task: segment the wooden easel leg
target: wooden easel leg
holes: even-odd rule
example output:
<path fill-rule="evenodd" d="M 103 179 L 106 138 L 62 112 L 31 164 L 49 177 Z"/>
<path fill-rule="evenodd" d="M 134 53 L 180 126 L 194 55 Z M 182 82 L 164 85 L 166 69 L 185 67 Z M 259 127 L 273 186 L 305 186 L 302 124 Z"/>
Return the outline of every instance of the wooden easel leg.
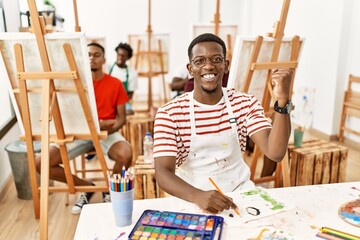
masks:
<path fill-rule="evenodd" d="M 41 121 L 42 119 L 41 128 L 41 170 L 40 203 L 40 239 L 48 239 L 48 211 L 49 181 L 49 136 L 50 132 L 49 129 L 49 125 L 50 117 L 49 119 L 50 99 L 50 81 L 43 81 L 42 86 L 42 106 Z"/>
<path fill-rule="evenodd" d="M 263 37 L 261 36 L 257 36 L 251 55 L 247 69 L 244 83 L 241 89 L 242 92 L 248 92 L 253 74 L 254 74 L 254 70 L 252 69 L 252 65 L 257 61 L 263 41 Z"/>
<path fill-rule="evenodd" d="M 251 159 L 250 167 L 250 171 L 251 175 L 250 176 L 250 180 L 254 180 L 257 164 L 258 159 L 261 153 L 257 146 L 255 144 L 253 152 Z"/>
<path fill-rule="evenodd" d="M 162 80 L 163 89 L 164 101 L 162 104 L 164 104 L 168 101 L 167 97 L 166 84 L 164 73 L 165 73 L 164 66 L 162 51 L 162 46 L 161 41 L 159 38 L 158 43 L 159 53 L 160 65 Z"/>
<path fill-rule="evenodd" d="M 276 188 L 280 187 L 280 181 L 282 169 L 282 165 L 281 162 L 278 162 L 276 166 L 275 176 L 274 187 Z"/>
<path fill-rule="evenodd" d="M 89 121 L 87 121 L 93 142 L 94 147 L 99 160 L 107 187 L 109 187 L 109 181 L 107 172 L 108 168 L 106 163 L 104 154 L 102 150 L 100 142 L 90 110 L 90 106 L 87 100 L 86 94 L 79 74 L 78 77 L 74 79 L 75 86 L 86 118 Z M 70 44 L 64 44 L 63 49 L 64 47 L 65 54 L 71 71 L 79 72 L 76 63 Z"/>
<path fill-rule="evenodd" d="M 29 107 L 24 107 L 29 105 L 28 99 L 26 81 L 19 81 L 20 96 L 19 100 L 21 104 L 20 106 L 25 106 L 21 108 L 22 114 L 22 118 L 24 126 L 27 149 L 28 162 L 29 166 L 29 171 L 31 183 L 31 187 L 34 206 L 35 216 L 36 220 L 40 218 L 40 210 L 39 191 L 38 187 L 36 170 L 35 161 L 35 157 L 33 145 L 32 134 L 30 119 Z M 22 47 L 20 44 L 15 44 L 14 48 L 17 70 L 17 72 L 24 72 L 24 67 Z"/>
<path fill-rule="evenodd" d="M 288 150 L 287 150 L 283 159 L 281 163 L 282 167 L 281 169 L 282 171 L 283 187 L 289 187 L 291 186 L 290 181 L 290 176 L 289 163 Z"/>

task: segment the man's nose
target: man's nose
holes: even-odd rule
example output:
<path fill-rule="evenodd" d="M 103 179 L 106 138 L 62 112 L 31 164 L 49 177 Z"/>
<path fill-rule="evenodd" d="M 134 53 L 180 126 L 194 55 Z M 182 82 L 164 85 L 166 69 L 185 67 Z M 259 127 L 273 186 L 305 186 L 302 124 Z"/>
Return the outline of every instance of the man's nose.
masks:
<path fill-rule="evenodd" d="M 211 69 L 212 67 L 213 69 L 214 65 L 211 61 L 211 59 L 207 58 L 205 61 L 205 66 L 204 64 L 203 68 L 211 66 L 210 67 Z"/>

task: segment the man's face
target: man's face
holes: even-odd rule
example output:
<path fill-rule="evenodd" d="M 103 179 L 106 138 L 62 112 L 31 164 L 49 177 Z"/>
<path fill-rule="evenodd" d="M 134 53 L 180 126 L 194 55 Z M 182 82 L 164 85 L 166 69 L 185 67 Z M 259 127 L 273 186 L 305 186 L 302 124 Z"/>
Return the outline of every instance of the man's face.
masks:
<path fill-rule="evenodd" d="M 117 65 L 122 66 L 125 64 L 128 59 L 128 54 L 127 50 L 120 48 L 117 51 Z"/>
<path fill-rule="evenodd" d="M 215 42 L 202 42 L 195 45 L 192 50 L 192 58 L 190 62 L 187 66 L 190 74 L 194 77 L 194 91 L 203 91 L 207 93 L 214 93 L 220 90 L 221 91 L 222 84 L 222 80 L 224 73 L 228 71 L 228 60 L 225 60 L 225 56 L 223 54 L 223 50 L 221 45 Z"/>
<path fill-rule="evenodd" d="M 88 46 L 88 53 L 90 61 L 91 71 L 97 71 L 103 68 L 102 67 L 102 66 L 105 62 L 104 54 L 102 51 L 102 49 L 96 46 Z"/>

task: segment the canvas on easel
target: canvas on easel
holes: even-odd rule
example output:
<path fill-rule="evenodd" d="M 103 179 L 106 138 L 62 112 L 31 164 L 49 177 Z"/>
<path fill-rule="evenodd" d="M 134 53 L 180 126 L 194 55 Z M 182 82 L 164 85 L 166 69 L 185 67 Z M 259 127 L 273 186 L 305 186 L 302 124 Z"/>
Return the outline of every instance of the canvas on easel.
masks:
<path fill-rule="evenodd" d="M 96 106 L 91 77 L 89 59 L 87 53 L 85 35 L 80 33 L 72 34 L 62 33 L 46 34 L 44 19 L 38 15 L 35 0 L 28 0 L 33 33 L 17 33 L 1 35 L 0 48 L 2 57 L 0 63 L 2 79 L 8 80 L 8 86 L 21 128 L 22 134 L 21 139 L 26 140 L 27 152 L 35 217 L 40 219 L 40 239 L 48 239 L 48 204 L 49 192 L 74 192 L 108 191 L 108 181 L 102 186 L 75 186 L 70 167 L 67 145 L 77 139 L 92 140 L 105 180 L 107 180 L 107 165 L 100 143 L 100 139 L 105 138 L 108 133 L 100 131 L 98 122 Z M 50 147 L 51 142 L 57 144 L 59 148 L 67 186 L 63 187 L 59 186 L 49 187 Z M 35 154 L 33 144 L 33 140 L 41 140 L 41 172 L 40 176 L 41 184 L 39 188 L 37 181 L 35 162 Z"/>
<path fill-rule="evenodd" d="M 157 33 L 156 35 L 154 32 L 151 36 L 151 40 L 150 47 L 152 52 L 151 59 L 151 71 L 156 74 L 166 74 L 169 70 L 169 40 L 170 38 L 169 34 L 161 34 Z M 147 73 L 150 69 L 148 62 L 147 49 L 149 45 L 148 40 L 146 34 L 131 34 L 128 36 L 129 44 L 134 48 L 134 54 L 133 52 L 134 57 L 130 60 L 132 64 L 136 69 L 140 73 Z M 161 45 L 158 45 L 160 41 Z M 163 65 L 163 67 L 160 66 Z"/>
<path fill-rule="evenodd" d="M 88 56 L 86 45 L 86 39 L 84 33 L 52 33 L 45 35 L 45 40 L 48 50 L 48 54 L 51 66 L 53 71 L 62 71 L 68 68 L 68 63 L 62 46 L 66 43 L 71 44 L 83 86 L 87 89 L 86 94 L 91 107 L 92 118 L 98 119 L 90 69 L 90 62 Z M 16 74 L 16 62 L 14 48 L 14 44 L 18 43 L 22 45 L 24 54 L 24 63 L 26 71 L 33 72 L 41 72 L 42 70 L 40 58 L 35 36 L 30 33 L 8 33 L 4 34 L 0 34 L 0 47 L 3 58 L 0 61 L 4 62 L 0 66 L 0 75 L 1 79 L 9 79 L 8 84 L 9 91 L 16 114 L 17 118 L 21 119 L 20 111 L 13 90 L 19 88 L 19 83 Z M 85 116 L 82 111 L 82 107 L 79 98 L 76 94 L 60 90 L 57 94 L 65 132 L 69 133 L 84 134 L 88 134 L 89 130 Z M 41 134 L 41 107 L 42 103 L 41 94 L 34 93 L 29 93 L 29 105 L 33 134 Z M 73 82 L 54 79 L 55 87 L 64 90 L 76 87 Z M 41 88 L 41 81 L 30 81 L 27 84 L 28 89 L 37 89 Z M 54 122 L 50 122 L 50 133 L 55 134 Z M 19 126 L 22 134 L 25 134 L 24 129 L 23 122 L 19 120 Z M 94 123 L 98 132 L 100 131 L 98 121 L 96 120 Z"/>
<path fill-rule="evenodd" d="M 266 84 L 268 69 L 259 70 L 254 72 L 251 81 L 248 82 L 249 85 L 247 87 L 247 81 L 246 77 L 249 65 L 255 45 L 256 41 L 256 37 L 247 37 L 237 36 L 236 39 L 234 50 L 232 63 L 229 74 L 228 85 L 226 85 L 230 88 L 234 88 L 239 91 L 244 92 L 250 93 L 256 97 L 262 103 L 264 91 Z M 257 63 L 261 62 L 265 63 L 267 62 L 271 62 L 271 55 L 274 44 L 274 38 L 265 37 L 263 40 L 260 51 L 257 58 Z M 292 49 L 292 38 L 283 38 L 281 44 L 278 60 L 278 62 L 290 61 L 291 57 Z M 304 39 L 300 39 L 300 44 L 303 45 Z"/>
<path fill-rule="evenodd" d="M 139 77 L 146 77 L 148 81 L 147 108 L 145 111 L 150 112 L 153 108 L 153 96 L 152 85 L 154 77 L 161 77 L 161 84 L 157 85 L 163 88 L 159 91 L 162 92 L 162 97 L 160 94 L 160 104 L 163 104 L 167 102 L 167 90 L 166 86 L 165 75 L 168 71 L 169 67 L 169 59 L 168 55 L 169 51 L 169 34 L 154 34 L 152 29 L 151 20 L 151 0 L 148 0 L 148 23 L 146 31 L 146 34 L 137 34 L 129 35 L 129 41 L 130 45 L 134 47 L 134 56 L 132 60 L 133 65 L 138 73 Z"/>
<path fill-rule="evenodd" d="M 20 138 L 26 140 L 28 160 L 35 214 L 35 218 L 40 218 L 40 231 L 41 239 L 47 239 L 48 205 L 48 193 L 52 191 L 74 193 L 80 191 L 106 191 L 108 187 L 106 180 L 104 186 L 75 186 L 71 173 L 66 145 L 78 139 L 92 139 L 100 162 L 105 179 L 107 179 L 107 167 L 100 143 L 100 138 L 105 138 L 106 134 L 100 131 L 98 122 L 95 98 L 86 46 L 86 40 L 83 33 L 74 33 L 70 34 L 62 33 L 47 34 L 42 39 L 46 49 L 38 47 L 38 36 L 28 33 L 0 34 L 0 46 L 2 58 L 0 58 L 0 78 L 7 80 L 8 88 L 21 130 Z M 55 143 L 59 146 L 67 183 L 67 187 L 49 187 L 49 143 Z M 40 202 L 38 192 L 39 188 L 36 178 L 35 159 L 33 145 L 33 140 L 41 140 L 41 171 Z M 41 55 L 46 55 L 47 68 L 51 71 L 45 71 Z"/>
<path fill-rule="evenodd" d="M 134 55 L 130 61 L 138 73 L 139 77 L 147 78 L 148 81 L 147 107 L 146 111 L 150 111 L 153 106 L 153 80 L 159 76 L 160 84 L 158 84 L 159 90 L 160 95 L 159 96 L 161 101 L 160 104 L 163 104 L 167 102 L 167 91 L 165 77 L 169 70 L 169 34 L 153 34 L 151 31 L 151 34 L 132 34 L 128 36 L 129 44 L 133 47 L 134 51 L 133 55 Z"/>

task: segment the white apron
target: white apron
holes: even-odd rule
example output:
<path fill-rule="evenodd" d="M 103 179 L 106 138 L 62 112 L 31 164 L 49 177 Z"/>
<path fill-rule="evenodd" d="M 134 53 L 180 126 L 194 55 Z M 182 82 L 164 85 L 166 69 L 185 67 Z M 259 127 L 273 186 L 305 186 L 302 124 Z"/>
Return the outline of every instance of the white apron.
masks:
<path fill-rule="evenodd" d="M 210 176 L 223 192 L 229 192 L 240 189 L 253 187 L 255 185 L 249 180 L 250 176 L 250 172 L 249 168 L 242 158 L 238 136 L 236 119 L 235 118 L 225 89 L 223 89 L 223 96 L 224 96 L 228 113 L 230 124 L 232 128 L 230 132 L 208 135 L 196 135 L 193 92 L 190 95 L 190 115 L 191 133 L 190 150 L 187 158 L 182 165 L 177 168 L 176 174 L 188 183 L 199 189 L 206 190 L 211 190 L 215 189 L 209 180 Z"/>

